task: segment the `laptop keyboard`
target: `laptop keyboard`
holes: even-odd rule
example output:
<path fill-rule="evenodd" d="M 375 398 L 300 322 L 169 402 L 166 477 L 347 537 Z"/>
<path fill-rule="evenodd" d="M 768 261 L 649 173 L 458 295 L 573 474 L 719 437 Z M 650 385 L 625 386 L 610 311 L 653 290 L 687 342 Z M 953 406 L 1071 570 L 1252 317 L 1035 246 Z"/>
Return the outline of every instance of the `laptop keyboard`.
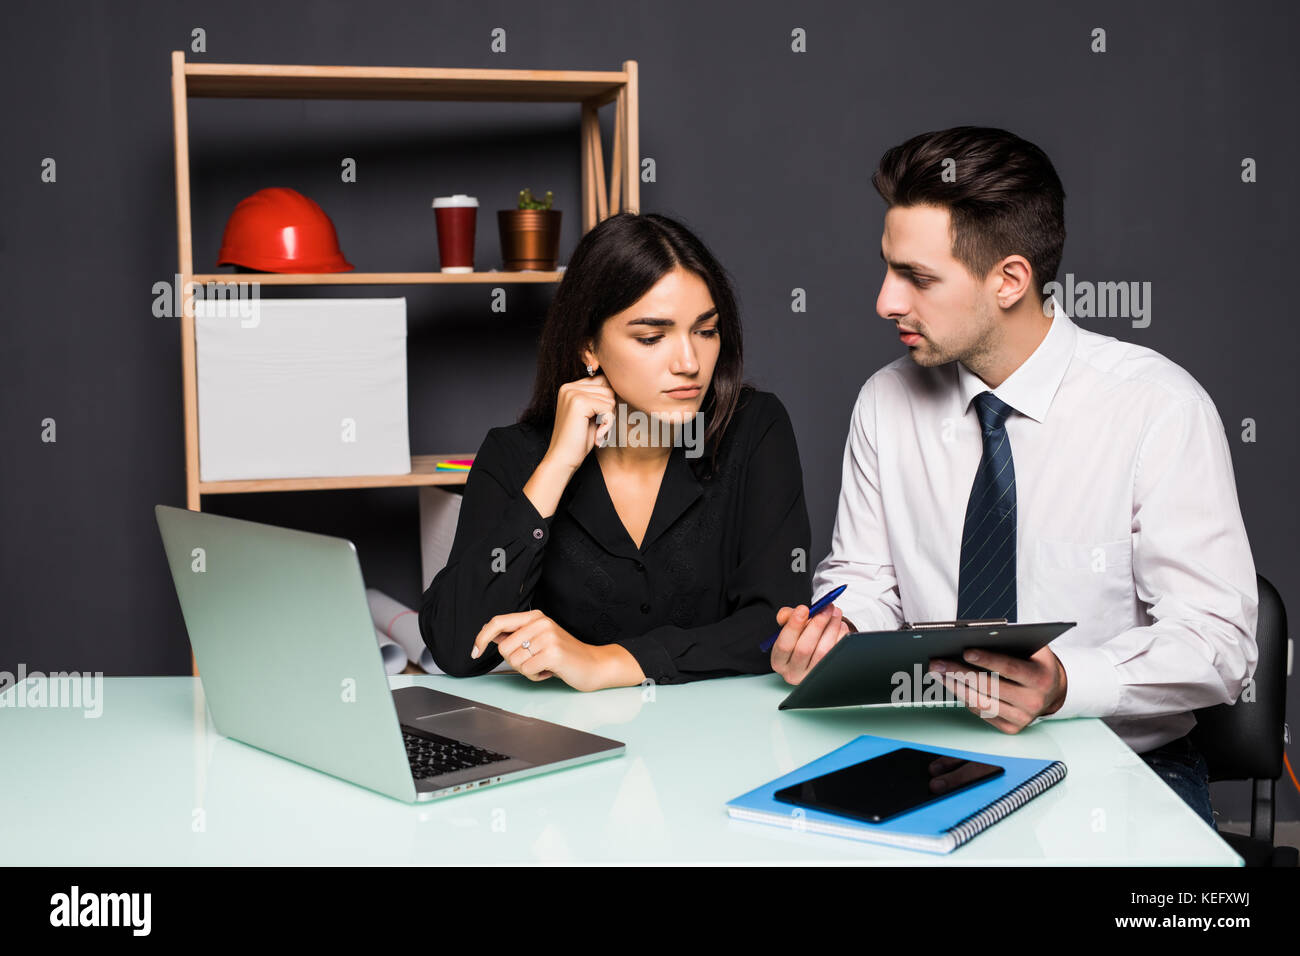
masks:
<path fill-rule="evenodd" d="M 425 731 L 414 733 L 403 727 L 402 733 L 408 759 L 415 779 L 422 779 L 511 759 L 509 756 Z"/>

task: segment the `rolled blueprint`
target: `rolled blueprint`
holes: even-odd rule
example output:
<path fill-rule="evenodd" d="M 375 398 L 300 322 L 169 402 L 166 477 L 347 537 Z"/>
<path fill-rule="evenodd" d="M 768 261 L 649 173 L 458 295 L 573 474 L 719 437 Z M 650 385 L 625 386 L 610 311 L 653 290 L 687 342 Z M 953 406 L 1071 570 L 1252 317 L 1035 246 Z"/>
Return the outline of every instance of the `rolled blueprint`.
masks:
<path fill-rule="evenodd" d="M 375 632 L 381 652 L 386 674 L 390 676 L 400 673 L 406 668 L 408 658 L 403 648 L 394 641 L 383 631 L 376 627 Z"/>
<path fill-rule="evenodd" d="M 430 674 L 443 674 L 424 641 L 419 627 L 417 611 L 409 608 L 377 589 L 367 587 L 366 594 L 376 629 L 384 633 L 403 650 L 408 660 Z M 512 670 L 503 660 L 496 670 Z"/>
<path fill-rule="evenodd" d="M 425 486 L 419 490 L 419 509 L 423 590 L 427 590 L 436 574 L 447 564 L 457 527 L 462 499 L 462 495 L 436 486 Z"/>

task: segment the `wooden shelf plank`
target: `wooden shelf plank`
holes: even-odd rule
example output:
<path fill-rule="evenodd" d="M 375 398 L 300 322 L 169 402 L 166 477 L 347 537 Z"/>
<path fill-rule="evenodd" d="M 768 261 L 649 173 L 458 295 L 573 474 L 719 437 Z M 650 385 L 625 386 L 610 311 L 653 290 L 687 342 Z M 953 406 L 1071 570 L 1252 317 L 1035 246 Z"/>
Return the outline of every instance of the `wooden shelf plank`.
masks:
<path fill-rule="evenodd" d="M 493 270 L 469 273 L 414 272 L 394 273 L 369 273 L 357 272 L 335 273 L 221 273 L 192 275 L 191 280 L 200 283 L 257 283 L 261 285 L 356 285 L 538 283 L 559 282 L 564 275 L 564 271 L 516 271 Z"/>
<path fill-rule="evenodd" d="M 452 459 L 472 458 L 474 453 L 437 455 L 413 455 L 411 459 L 412 470 L 409 474 L 236 480 L 222 481 L 199 481 L 199 493 L 207 494 L 327 490 L 384 487 L 413 487 L 433 485 L 456 485 L 465 483 L 468 471 L 436 471 L 436 462 Z"/>
<path fill-rule="evenodd" d="M 185 62 L 186 92 L 189 97 L 409 100 L 431 100 L 481 102 L 612 102 L 627 79 L 626 72 L 424 68 L 253 64 L 216 64 Z"/>

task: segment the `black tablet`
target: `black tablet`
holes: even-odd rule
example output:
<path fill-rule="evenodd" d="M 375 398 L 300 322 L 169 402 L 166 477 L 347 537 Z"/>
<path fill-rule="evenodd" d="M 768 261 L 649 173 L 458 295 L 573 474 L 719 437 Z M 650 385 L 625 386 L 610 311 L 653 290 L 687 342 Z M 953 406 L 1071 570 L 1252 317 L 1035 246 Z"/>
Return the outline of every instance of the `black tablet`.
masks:
<path fill-rule="evenodd" d="M 777 801 L 874 823 L 881 822 L 1004 774 L 1004 767 L 909 747 L 902 747 L 867 760 L 777 791 L 773 795 Z"/>
<path fill-rule="evenodd" d="M 817 708 L 884 703 L 909 704 L 953 699 L 937 675 L 926 676 L 930 659 L 941 658 L 954 661 L 971 671 L 980 672 L 984 669 L 964 661 L 961 655 L 968 648 L 981 648 L 1026 659 L 1073 626 L 1076 622 L 1051 622 L 946 626 L 914 625 L 896 631 L 858 632 L 844 636 L 781 702 L 779 709 Z"/>

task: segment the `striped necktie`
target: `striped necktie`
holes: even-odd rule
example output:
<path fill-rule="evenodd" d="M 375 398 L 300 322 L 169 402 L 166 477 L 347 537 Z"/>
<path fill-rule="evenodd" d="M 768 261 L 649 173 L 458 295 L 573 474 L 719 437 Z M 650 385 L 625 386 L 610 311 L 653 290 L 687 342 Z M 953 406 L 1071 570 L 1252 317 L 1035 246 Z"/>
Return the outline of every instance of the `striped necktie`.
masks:
<path fill-rule="evenodd" d="M 1016 537 L 1017 527 L 1015 478 L 1012 452 L 1005 426 L 1005 419 L 1013 409 L 986 390 L 974 398 L 983 437 L 983 453 L 973 484 L 966 513 L 961 550 L 957 615 L 958 619 L 1003 618 L 1010 622 L 1016 621 Z"/>

